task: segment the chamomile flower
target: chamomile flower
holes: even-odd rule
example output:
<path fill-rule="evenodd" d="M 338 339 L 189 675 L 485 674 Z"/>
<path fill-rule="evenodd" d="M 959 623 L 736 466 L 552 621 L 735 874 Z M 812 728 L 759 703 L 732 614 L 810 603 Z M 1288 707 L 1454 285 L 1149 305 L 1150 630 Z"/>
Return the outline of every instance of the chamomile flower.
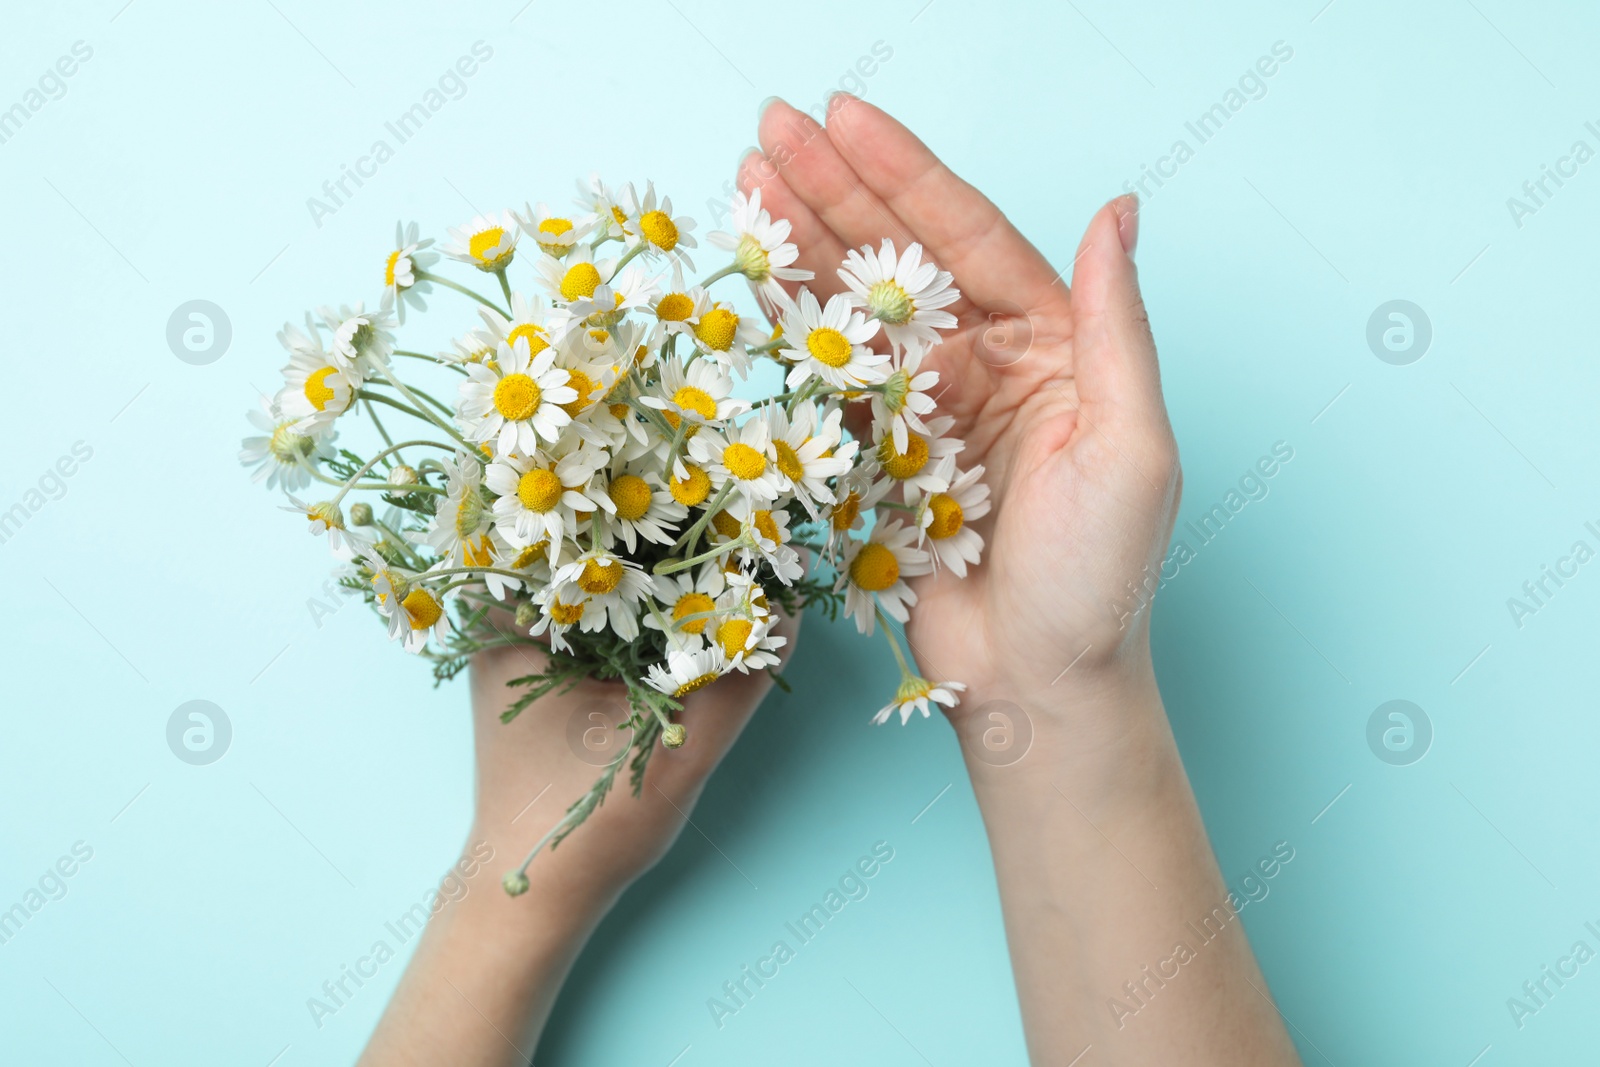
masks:
<path fill-rule="evenodd" d="M 384 306 L 395 308 L 399 323 L 404 324 L 406 306 L 410 304 L 420 311 L 426 311 L 425 295 L 431 292 L 431 282 L 418 277 L 438 260 L 438 254 L 427 250 L 434 244 L 433 239 L 419 240 L 419 227 L 415 221 L 408 224 L 397 222 L 393 249 L 386 258 L 384 269 Z"/>
<path fill-rule="evenodd" d="M 617 192 L 603 182 L 597 173 L 591 173 L 588 178 L 577 182 L 578 195 L 574 203 L 582 210 L 589 213 L 592 231 L 607 239 L 621 239 L 625 237 L 628 219 Z"/>
<path fill-rule="evenodd" d="M 747 562 L 765 561 L 784 585 L 788 585 L 804 575 L 804 568 L 797 551 L 788 545 L 792 537 L 789 528 L 790 516 L 786 510 L 756 507 L 748 498 L 737 498 L 730 501 L 727 508 L 713 516 L 710 526 L 711 533 L 709 540 L 714 544 L 737 539 L 748 532 L 752 542 L 737 550 L 738 558 Z"/>
<path fill-rule="evenodd" d="M 365 312 L 363 302 L 357 302 L 353 307 L 319 308 L 317 313 L 332 335 L 329 353 L 334 363 L 344 370 L 350 370 L 364 375 L 371 372 L 373 368 L 386 365 L 395 347 L 395 339 L 391 329 L 395 323 L 392 312 L 381 308 L 374 312 Z"/>
<path fill-rule="evenodd" d="M 736 192 L 732 200 L 731 232 L 716 231 L 709 234 L 707 240 L 717 247 L 733 252 L 735 269 L 746 277 L 765 310 L 771 311 L 788 300 L 780 281 L 803 281 L 813 278 L 813 272 L 789 266 L 798 258 L 798 248 L 788 241 L 792 225 L 786 220 L 772 220 L 768 212 L 761 208 L 761 192 L 758 188 L 747 198 L 743 192 Z"/>
<path fill-rule="evenodd" d="M 882 389 L 870 394 L 875 424 L 889 427 L 896 451 L 907 451 L 909 431 L 913 430 L 925 434 L 930 432 L 922 417 L 936 410 L 936 400 L 927 393 L 939 382 L 939 372 L 920 370 L 924 352 L 917 347 L 905 351 L 896 368 L 885 377 Z"/>
<path fill-rule="evenodd" d="M 778 468 L 767 421 L 753 416 L 738 427 L 730 427 L 725 434 L 707 425 L 689 439 L 688 447 L 693 460 L 704 469 L 717 491 L 731 483 L 742 496 L 763 503 L 770 503 L 789 488 L 788 480 Z"/>
<path fill-rule="evenodd" d="M 284 414 L 297 420 L 296 430 L 311 436 L 324 436 L 335 420 L 352 405 L 356 391 L 363 385 L 359 371 L 341 367 L 324 351 L 308 349 L 292 351 L 290 362 L 283 370 L 285 384 L 278 397 L 280 407 Z"/>
<path fill-rule="evenodd" d="M 725 661 L 720 648 L 709 647 L 692 651 L 674 649 L 668 650 L 666 664 L 651 666 L 644 680 L 652 687 L 678 700 L 713 683 L 723 674 Z"/>
<path fill-rule="evenodd" d="M 561 330 L 581 322 L 586 327 L 608 328 L 617 325 L 631 311 L 648 306 L 657 295 L 659 290 L 654 277 L 641 266 L 630 265 L 615 271 L 608 280 L 599 285 L 590 294 L 574 299 L 560 315 Z"/>
<path fill-rule="evenodd" d="M 497 497 L 492 507 L 495 522 L 511 544 L 527 545 L 545 541 L 559 550 L 563 540 L 577 536 L 577 513 L 599 511 L 599 504 L 584 491 L 604 461 L 604 454 L 582 446 L 555 458 L 542 453 L 504 453 L 488 466 L 484 483 Z"/>
<path fill-rule="evenodd" d="M 958 682 L 945 682 L 933 683 L 919 676 L 906 675 L 898 689 L 894 700 L 876 713 L 871 722 L 876 725 L 886 723 L 898 711 L 903 726 L 907 723 L 914 712 L 920 711 L 924 718 L 930 717 L 930 702 L 949 708 L 956 707 L 960 700 L 956 694 L 965 691 L 966 685 Z"/>
<path fill-rule="evenodd" d="M 917 602 L 917 596 L 906 583 L 906 578 L 929 574 L 933 570 L 928 553 L 914 547 L 920 532 L 896 519 L 877 523 L 866 541 L 851 541 L 845 552 L 837 585 L 845 590 L 845 611 L 854 618 L 859 631 L 869 635 L 874 632 L 877 607 L 899 623 L 909 619 L 908 608 Z"/>
<path fill-rule="evenodd" d="M 880 472 L 905 487 L 907 491 L 942 492 L 949 487 L 941 460 L 959 453 L 965 445 L 958 439 L 941 436 L 955 423 L 951 416 L 927 420 L 928 435 L 908 431 L 905 449 L 897 448 L 892 435 L 885 435 L 882 424 L 874 425 L 874 448 L 869 461 L 874 473 Z"/>
<path fill-rule="evenodd" d="M 251 482 L 264 482 L 268 489 L 299 490 L 309 484 L 312 477 L 310 468 L 316 461 L 332 457 L 331 438 L 317 439 L 296 429 L 300 420 L 284 412 L 279 399 L 263 397 L 259 400 L 259 408 L 250 410 L 246 417 L 261 434 L 244 438 L 241 443 L 240 462 L 251 469 Z"/>
<path fill-rule="evenodd" d="M 850 544 L 849 534 L 862 524 L 862 514 L 870 514 L 888 493 L 893 484 L 889 479 L 873 479 L 868 472 L 857 467 L 839 480 L 833 504 L 824 509 L 822 519 L 827 525 L 826 557 L 832 562 L 841 550 Z"/>
<path fill-rule="evenodd" d="M 586 630 L 596 629 L 585 624 L 592 615 L 591 609 L 593 605 L 589 598 L 579 593 L 569 600 L 564 593 L 553 585 L 545 587 L 535 599 L 541 614 L 529 630 L 529 634 L 536 637 L 548 633 L 552 649 L 559 651 L 568 651 L 571 647 L 564 638 L 573 627 L 581 627 Z M 603 625 L 604 610 L 597 609 Z"/>
<path fill-rule="evenodd" d="M 452 340 L 452 350 L 436 352 L 436 358 L 442 363 L 460 366 L 467 364 L 480 364 L 492 359 L 495 353 L 496 342 L 493 336 L 484 330 L 472 330 L 461 336 Z"/>
<path fill-rule="evenodd" d="M 363 540 L 348 528 L 341 508 L 331 500 L 307 504 L 292 494 L 285 494 L 291 505 L 280 509 L 303 516 L 308 522 L 308 532 L 315 536 L 327 535 L 330 549 L 340 558 L 347 558 L 364 545 Z"/>
<path fill-rule="evenodd" d="M 482 495 L 483 467 L 474 457 L 458 452 L 453 460 L 446 462 L 447 483 L 445 494 L 437 499 L 435 513 L 426 532 L 411 535 L 415 543 L 426 547 L 454 567 L 490 565 L 491 553 L 487 538 L 494 519 Z"/>
<path fill-rule="evenodd" d="M 691 336 L 702 354 L 733 369 L 742 379 L 747 375 L 752 362 L 747 348 L 765 343 L 766 337 L 762 330 L 736 313 L 731 306 L 718 302 L 697 310 Z"/>
<path fill-rule="evenodd" d="M 885 334 L 893 345 L 905 348 L 915 347 L 925 349 L 939 343 L 938 329 L 952 329 L 958 324 L 955 316 L 942 309 L 959 300 L 959 291 L 952 286 L 953 276 L 922 260 L 922 245 L 913 242 L 897 258 L 893 241 L 885 237 L 877 253 L 868 245 L 848 253 L 837 274 L 851 291 L 853 303 L 883 324 Z"/>
<path fill-rule="evenodd" d="M 507 318 L 494 308 L 479 306 L 479 313 L 485 324 L 484 334 L 492 350 L 502 343 L 512 347 L 520 337 L 528 342 L 530 357 L 537 356 L 552 345 L 545 303 L 541 298 L 513 292 L 511 296 L 511 318 Z"/>
<path fill-rule="evenodd" d="M 568 385 L 570 373 L 554 365 L 555 352 L 548 348 L 531 357 L 528 338 L 519 337 L 512 348 L 500 342 L 493 365 L 477 364 L 467 366 L 468 378 L 460 384 L 457 420 L 468 440 L 475 442 L 495 441 L 499 454 L 534 452 L 541 440 L 554 442 L 572 419 L 561 405 L 577 400 L 578 393 Z"/>
<path fill-rule="evenodd" d="M 520 231 L 515 219 L 508 211 L 475 217 L 466 227 L 448 229 L 449 240 L 441 247 L 444 254 L 455 260 L 470 264 L 484 272 L 502 271 L 512 260 Z"/>
<path fill-rule="evenodd" d="M 596 258 L 588 244 L 578 244 L 562 260 L 543 253 L 534 261 L 534 267 L 544 288 L 552 300 L 568 304 L 593 296 L 602 285 L 610 281 L 616 270 L 617 262 L 615 258 Z"/>
<path fill-rule="evenodd" d="M 642 601 L 653 595 L 653 581 L 637 563 L 605 550 L 591 549 L 558 569 L 552 577 L 552 589 L 561 590 L 564 598 L 570 593 L 588 597 L 592 609 L 581 625 L 584 630 L 598 630 L 608 622 L 612 631 L 624 640 L 631 641 L 639 635 L 638 612 Z"/>
<path fill-rule="evenodd" d="M 711 637 L 706 628 L 713 625 L 712 613 L 718 609 L 718 600 L 727 589 L 726 574 L 716 561 L 701 565 L 697 573 L 685 571 L 673 575 L 655 576 L 655 596 L 663 610 L 646 613 L 643 620 L 646 627 L 659 630 L 666 624 L 673 646 L 687 648 L 698 648 Z"/>
<path fill-rule="evenodd" d="M 776 651 L 787 643 L 787 638 L 772 633 L 772 620 L 770 616 L 757 618 L 751 617 L 731 616 L 720 621 L 712 634 L 713 645 L 722 652 L 725 662 L 723 670 L 747 673 L 752 669 L 759 670 L 777 666 L 780 661 Z"/>
<path fill-rule="evenodd" d="M 672 544 L 679 525 L 687 514 L 687 507 L 677 502 L 655 473 L 629 467 L 624 454 L 620 454 L 607 469 L 601 472 L 590 494 L 605 512 L 600 544 L 609 549 L 619 536 L 630 553 L 637 551 L 639 540 L 665 545 Z"/>
<path fill-rule="evenodd" d="M 668 424 L 676 431 L 682 419 L 687 419 L 691 427 L 688 433 L 691 438 L 698 427 L 710 423 L 724 422 L 748 410 L 748 402 L 732 397 L 733 381 L 724 368 L 712 361 L 698 360 L 686 366 L 678 359 L 667 359 L 661 365 L 658 395 L 654 393 L 640 397 L 640 403 L 661 411 Z"/>
<path fill-rule="evenodd" d="M 950 456 L 940 461 L 939 478 L 948 483 L 948 489 L 928 493 L 915 502 L 915 522 L 922 534 L 936 566 L 943 564 L 959 577 L 965 578 L 968 564 L 978 564 L 983 548 L 983 538 L 967 524 L 986 515 L 990 508 L 989 487 L 980 481 L 985 471 L 981 465 L 955 475 L 955 458 Z"/>
<path fill-rule="evenodd" d="M 834 503 L 834 494 L 827 484 L 829 480 L 842 476 L 853 468 L 859 446 L 856 441 L 843 442 L 842 409 L 830 407 L 818 426 L 818 407 L 814 404 L 800 404 L 791 418 L 780 404 L 769 404 L 765 410 L 770 426 L 778 469 L 788 480 L 795 496 L 813 519 L 819 516 L 819 506 Z"/>
<path fill-rule="evenodd" d="M 438 588 L 431 588 L 419 582 L 411 584 L 399 601 L 399 610 L 391 613 L 391 627 L 403 641 L 405 650 L 413 654 L 420 653 L 431 637 L 442 643 L 448 637 L 451 629 L 447 611 L 447 602 L 454 598 L 454 593 L 441 593 Z"/>
<path fill-rule="evenodd" d="M 837 390 L 880 382 L 887 376 L 888 356 L 873 352 L 866 343 L 878 333 L 879 323 L 864 316 L 843 293 L 834 295 L 823 308 L 809 290 L 802 290 L 797 301 L 785 308 L 781 320 L 783 347 L 779 352 L 795 362 L 786 379 L 786 384 L 791 390 L 811 377 L 819 378 Z"/>
<path fill-rule="evenodd" d="M 688 216 L 674 216 L 670 197 L 663 197 L 658 201 L 653 182 L 648 182 L 643 199 L 638 197 L 632 183 L 625 184 L 621 192 L 621 206 L 628 221 L 625 227 L 627 243 L 631 246 L 644 242 L 648 253 L 672 256 L 693 270 L 693 264 L 685 249 L 698 247 L 692 233 L 696 225 L 695 220 Z"/>
<path fill-rule="evenodd" d="M 534 206 L 525 206 L 522 213 L 513 213 L 517 223 L 527 236 L 534 240 L 545 254 L 558 258 L 563 256 L 590 233 L 595 223 L 593 217 L 583 216 L 576 217 L 559 215 L 552 211 L 546 203 L 541 202 Z"/>

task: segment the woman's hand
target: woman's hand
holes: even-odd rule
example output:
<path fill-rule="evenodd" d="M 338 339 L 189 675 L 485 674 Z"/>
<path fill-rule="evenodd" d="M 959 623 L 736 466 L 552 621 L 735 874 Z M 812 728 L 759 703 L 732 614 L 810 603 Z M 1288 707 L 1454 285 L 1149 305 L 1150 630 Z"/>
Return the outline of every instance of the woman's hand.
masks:
<path fill-rule="evenodd" d="M 688 734 L 682 748 L 666 749 L 657 741 L 638 797 L 633 796 L 626 762 L 602 805 L 557 848 L 542 850 L 527 869 L 528 890 L 513 899 L 498 882 L 594 783 L 604 766 L 628 741 L 611 726 L 627 715 L 622 685 L 587 680 L 566 693 L 544 695 L 507 724 L 499 718 L 520 691 L 506 687 L 507 680 L 542 670 L 545 654 L 523 644 L 478 654 L 470 668 L 477 766 L 475 819 L 462 862 L 457 868 L 469 888 L 431 917 L 419 948 L 360 1062 L 369 1067 L 451 1064 L 523 1066 L 528 1063 L 565 977 L 590 933 L 626 887 L 665 854 L 688 818 L 709 775 L 737 737 L 772 683 L 765 672 L 728 675 L 686 699 L 679 717 Z M 795 645 L 797 622 L 783 617 L 774 628 Z"/>
<path fill-rule="evenodd" d="M 843 290 L 835 271 L 846 250 L 892 238 L 899 250 L 915 240 L 941 269 L 952 272 L 963 299 L 949 308 L 959 322 L 923 363 L 942 377 L 933 393 L 967 447 L 956 459 L 962 471 L 983 464 L 994 504 L 990 515 L 973 525 L 985 538 L 984 563 L 962 580 L 944 572 L 918 580 L 908 635 L 926 676 L 968 684 L 956 723 L 994 697 L 1037 708 L 1046 692 L 1149 670 L 1146 618 L 1130 588 L 1158 567 L 1175 515 L 1180 483 L 1176 448 L 1161 396 L 1155 351 L 1131 259 L 1138 228 L 1137 201 L 1127 196 L 1105 205 L 1091 220 L 1074 263 L 1074 288 L 984 195 L 955 175 L 907 129 L 879 109 L 845 94 L 830 99 L 826 128 L 782 101 L 769 105 L 759 126 L 762 151 L 743 160 L 740 183 L 762 189 L 764 207 L 789 221 L 820 296 Z"/>

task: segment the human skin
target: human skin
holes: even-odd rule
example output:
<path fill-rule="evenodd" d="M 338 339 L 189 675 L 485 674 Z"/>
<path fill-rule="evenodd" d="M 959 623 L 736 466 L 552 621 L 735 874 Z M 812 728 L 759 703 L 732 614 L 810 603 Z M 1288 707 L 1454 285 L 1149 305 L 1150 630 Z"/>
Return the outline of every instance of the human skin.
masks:
<path fill-rule="evenodd" d="M 940 413 L 955 416 L 963 470 L 983 463 L 995 506 L 975 527 L 985 539 L 985 561 L 962 581 L 945 572 L 912 581 L 918 599 L 907 634 L 925 676 L 967 683 L 961 705 L 951 712 L 990 841 L 1031 1061 L 1097 1064 L 1285 1065 L 1300 1063 L 1237 919 L 1203 948 L 1188 928 L 1228 899 L 1154 681 L 1146 611 L 1130 617 L 1116 608 L 1166 550 L 1181 490 L 1181 473 L 1133 258 L 1140 224 L 1135 200 L 1119 197 L 1093 215 L 1066 281 L 984 196 L 957 177 L 905 128 L 876 107 L 841 93 L 829 100 L 825 127 L 781 101 L 769 102 L 759 124 L 760 147 L 740 161 L 740 186 L 761 189 L 764 208 L 789 221 L 819 299 L 843 289 L 833 271 L 850 247 L 918 241 L 962 291 L 957 325 L 923 365 L 941 372 Z M 730 678 L 694 696 L 684 713 L 691 745 L 657 753 L 641 799 L 618 794 L 577 835 L 528 869 L 534 889 L 516 901 L 484 886 L 434 919 L 362 1063 L 525 1063 L 572 959 L 621 890 L 663 854 L 706 778 L 764 692 L 761 680 Z M 538 834 L 511 816 L 550 780 L 554 796 L 576 796 L 594 769 L 571 755 L 563 733 L 578 696 L 547 698 L 507 729 L 496 722 L 505 678 L 527 670 L 503 650 L 473 664 L 479 762 L 478 809 L 472 841 L 488 838 L 507 857 Z M 1032 735 L 1025 756 L 1002 766 L 987 758 L 983 734 L 998 724 Z M 1160 986 L 1144 977 L 1183 940 L 1196 956 Z M 1113 997 L 1137 1012 L 1113 1012 Z M 1127 982 L 1145 983 L 1136 1001 Z"/>

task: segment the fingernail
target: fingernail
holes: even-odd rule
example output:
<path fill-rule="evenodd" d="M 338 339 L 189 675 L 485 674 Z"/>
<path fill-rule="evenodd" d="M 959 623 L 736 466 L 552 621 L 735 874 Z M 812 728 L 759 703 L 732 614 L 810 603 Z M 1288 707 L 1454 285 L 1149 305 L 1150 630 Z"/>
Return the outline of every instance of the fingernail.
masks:
<path fill-rule="evenodd" d="M 781 102 L 781 97 L 774 95 L 766 98 L 759 104 L 757 112 L 758 124 L 772 104 L 776 102 Z"/>
<path fill-rule="evenodd" d="M 1113 200 L 1112 205 L 1118 216 L 1118 231 L 1120 241 L 1125 253 L 1130 259 L 1134 258 L 1138 238 L 1139 224 L 1139 202 L 1136 194 L 1128 194 Z"/>
<path fill-rule="evenodd" d="M 758 146 L 750 146 L 740 152 L 738 159 L 739 168 L 742 169 L 753 154 L 759 155 L 761 151 Z"/>
<path fill-rule="evenodd" d="M 824 108 L 826 114 L 830 119 L 836 114 L 856 101 L 856 96 L 842 90 L 833 90 L 826 96 Z"/>

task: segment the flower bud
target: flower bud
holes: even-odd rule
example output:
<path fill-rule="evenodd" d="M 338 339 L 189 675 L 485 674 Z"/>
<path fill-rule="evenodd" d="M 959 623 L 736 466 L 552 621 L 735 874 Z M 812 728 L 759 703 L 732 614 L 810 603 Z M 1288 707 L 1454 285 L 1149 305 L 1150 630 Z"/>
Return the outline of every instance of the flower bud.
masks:
<path fill-rule="evenodd" d="M 505 874 L 502 880 L 502 885 L 506 893 L 512 897 L 520 896 L 529 889 L 529 880 L 523 871 L 510 871 Z"/>
<path fill-rule="evenodd" d="M 540 611 L 539 607 L 531 601 L 524 601 L 518 605 L 515 615 L 515 622 L 518 627 L 529 628 L 537 621 Z"/>
<path fill-rule="evenodd" d="M 391 469 L 387 476 L 388 483 L 397 486 L 409 486 L 417 484 L 419 480 L 417 471 L 408 465 L 400 464 Z"/>
<path fill-rule="evenodd" d="M 661 735 L 662 742 L 666 747 L 675 749 L 681 747 L 686 741 L 687 733 L 685 727 L 678 723 L 671 723 L 663 728 Z"/>
<path fill-rule="evenodd" d="M 359 502 L 350 507 L 349 520 L 351 525 L 359 527 L 371 526 L 373 522 L 373 512 L 370 504 Z"/>

